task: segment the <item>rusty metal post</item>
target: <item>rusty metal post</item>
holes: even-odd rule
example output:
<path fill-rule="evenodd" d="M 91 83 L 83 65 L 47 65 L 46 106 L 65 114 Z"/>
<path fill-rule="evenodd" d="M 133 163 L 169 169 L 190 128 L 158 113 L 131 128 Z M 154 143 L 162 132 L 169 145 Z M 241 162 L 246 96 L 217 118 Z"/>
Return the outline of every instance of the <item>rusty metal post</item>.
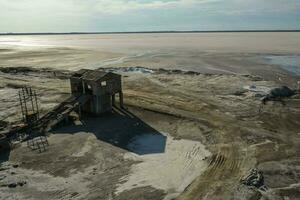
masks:
<path fill-rule="evenodd" d="M 33 113 L 34 111 L 35 113 L 35 109 L 33 97 L 32 88 L 29 88 L 29 96 L 31 103 Z"/>
<path fill-rule="evenodd" d="M 37 98 L 36 91 L 34 91 L 34 95 L 36 107 L 38 118 L 40 118 L 39 108 L 38 105 Z"/>
<path fill-rule="evenodd" d="M 78 107 L 78 111 L 79 119 L 81 119 L 82 113 L 81 108 L 81 104 L 79 104 Z"/>
<path fill-rule="evenodd" d="M 24 88 L 22 88 L 22 97 L 24 102 L 25 114 L 25 116 L 28 112 L 26 98 L 25 94 L 26 92 L 26 87 Z"/>
<path fill-rule="evenodd" d="M 23 121 L 25 121 L 25 118 L 23 105 L 22 101 L 21 92 L 20 91 L 18 92 L 19 96 L 20 104 L 21 108 L 22 116 Z"/>

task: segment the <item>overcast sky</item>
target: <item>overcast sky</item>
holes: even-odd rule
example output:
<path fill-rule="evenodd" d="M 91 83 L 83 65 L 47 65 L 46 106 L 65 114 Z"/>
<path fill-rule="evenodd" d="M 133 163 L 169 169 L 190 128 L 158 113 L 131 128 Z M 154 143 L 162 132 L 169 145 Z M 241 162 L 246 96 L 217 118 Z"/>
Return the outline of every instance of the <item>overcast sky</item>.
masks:
<path fill-rule="evenodd" d="M 149 31 L 174 30 L 231 30 L 254 29 L 300 29 L 300 0 L 0 0 L 0 32 L 61 32 L 84 31 Z"/>

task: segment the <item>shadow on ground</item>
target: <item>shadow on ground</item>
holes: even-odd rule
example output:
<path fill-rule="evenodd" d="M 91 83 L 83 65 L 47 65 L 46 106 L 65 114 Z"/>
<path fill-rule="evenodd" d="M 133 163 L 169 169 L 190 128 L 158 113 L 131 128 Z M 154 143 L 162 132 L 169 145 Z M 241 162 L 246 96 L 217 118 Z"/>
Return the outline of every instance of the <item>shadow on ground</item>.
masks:
<path fill-rule="evenodd" d="M 73 134 L 80 132 L 86 132 L 93 133 L 98 139 L 129 151 L 141 155 L 163 153 L 165 152 L 166 140 L 168 138 L 144 122 L 132 113 L 129 111 L 124 109 L 114 108 L 112 113 L 108 113 L 100 117 L 88 117 L 81 119 L 82 125 L 71 125 L 65 126 L 54 131 L 53 133 L 56 134 L 62 133 Z"/>
<path fill-rule="evenodd" d="M 10 154 L 10 150 L 5 149 L 5 150 L 0 149 L 0 165 L 4 162 L 8 161 L 9 159 Z"/>

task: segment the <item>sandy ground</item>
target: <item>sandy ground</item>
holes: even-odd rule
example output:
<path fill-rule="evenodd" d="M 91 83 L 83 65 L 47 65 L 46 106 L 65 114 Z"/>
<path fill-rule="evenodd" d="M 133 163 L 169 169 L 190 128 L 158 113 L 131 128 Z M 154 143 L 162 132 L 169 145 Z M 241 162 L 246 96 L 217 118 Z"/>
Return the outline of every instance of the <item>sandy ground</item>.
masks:
<path fill-rule="evenodd" d="M 299 199 L 299 137 L 300 101 L 298 97 L 286 101 L 286 105 L 268 103 L 259 113 L 260 98 L 255 95 L 278 85 L 276 82 L 264 80 L 256 76 L 188 74 L 183 72 L 159 71 L 152 73 L 137 72 L 123 72 L 125 97 L 129 115 L 117 111 L 110 115 L 99 118 L 85 118 L 80 125 L 68 125 L 54 131 L 49 138 L 50 147 L 43 153 L 32 151 L 24 144 L 10 152 L 2 164 L 1 185 L 16 181 L 26 181 L 26 185 L 13 188 L 1 187 L 2 199 L 173 199 L 240 199 L 244 196 L 238 192 L 239 179 L 253 167 L 257 167 L 264 172 L 266 185 L 270 189 L 262 195 L 271 199 L 282 198 Z M 28 72 L 9 70 L 1 73 L 2 92 L 10 94 L 23 84 L 29 84 L 38 91 L 43 109 L 47 110 L 68 96 L 68 79 L 55 77 L 53 73 L 33 70 Z M 16 120 L 19 116 L 14 114 L 18 107 L 14 106 L 18 99 L 4 95 L 2 103 L 8 107 L 11 103 L 11 109 L 1 111 L 2 116 L 7 116 L 6 120 Z M 251 85 L 256 85 L 258 91 L 249 89 Z M 12 167 L 14 163 L 19 164 L 17 168 Z"/>
<path fill-rule="evenodd" d="M 96 118 L 85 116 L 81 122 L 71 123 L 54 130 L 48 138 L 50 145 L 46 152 L 40 153 L 27 148 L 26 143 L 17 145 L 11 152 L 1 155 L 0 185 L 1 199 L 93 199 L 118 200 L 137 199 L 146 200 L 175 199 L 179 200 L 220 199 L 300 199 L 300 182 L 299 159 L 300 151 L 300 95 L 285 100 L 285 105 L 271 102 L 261 108 L 260 94 L 267 92 L 272 88 L 283 84 L 295 88 L 300 76 L 292 75 L 275 64 L 265 63 L 261 56 L 272 54 L 276 55 L 299 54 L 299 33 L 275 33 L 270 35 L 249 33 L 244 35 L 226 34 L 221 36 L 217 34 L 201 36 L 193 35 L 189 37 L 164 35 L 154 36 L 120 36 L 83 36 L 65 41 L 63 36 L 52 36 L 46 40 L 42 36 L 34 38 L 1 38 L 0 63 L 0 120 L 10 123 L 20 120 L 20 110 L 16 96 L 18 89 L 24 85 L 30 86 L 37 90 L 42 112 L 46 112 L 70 95 L 68 76 L 69 72 L 80 68 L 115 67 L 120 65 L 122 69 L 110 68 L 123 76 L 124 94 L 127 110 L 115 110 L 111 114 Z M 268 190 L 264 192 L 241 187 L 239 179 L 255 166 L 263 172 Z M 14 188 L 7 188 L 7 183 L 24 183 Z M 289 40 L 281 40 L 289 35 Z M 150 68 L 135 68 L 141 66 Z M 143 45 L 139 41 L 146 41 Z"/>
<path fill-rule="evenodd" d="M 167 192 L 165 199 L 172 199 L 182 193 L 189 184 L 205 170 L 207 163 L 204 161 L 210 154 L 200 142 L 188 140 L 175 140 L 171 136 L 167 136 L 166 147 L 165 152 L 158 155 L 154 154 L 143 156 L 136 156 L 135 154 L 125 155 L 127 158 L 140 161 L 140 163 L 132 167 L 130 174 L 121 180 L 126 182 L 122 184 L 117 188 L 117 194 L 127 190 L 131 190 L 137 186 L 150 186 L 161 189 Z M 149 147 L 157 146 L 157 139 L 149 136 L 142 135 L 135 137 L 130 145 L 133 148 L 143 149 Z"/>

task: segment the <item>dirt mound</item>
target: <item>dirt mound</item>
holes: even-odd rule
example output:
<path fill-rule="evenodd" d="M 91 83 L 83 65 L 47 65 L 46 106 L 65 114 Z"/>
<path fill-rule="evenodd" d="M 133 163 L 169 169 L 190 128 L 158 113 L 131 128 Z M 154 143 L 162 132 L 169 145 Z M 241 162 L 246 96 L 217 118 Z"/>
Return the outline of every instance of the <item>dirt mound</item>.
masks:
<path fill-rule="evenodd" d="M 43 76 L 56 78 L 61 79 L 67 79 L 69 78 L 71 73 L 69 71 L 57 70 L 46 68 L 41 68 L 23 67 L 0 67 L 0 72 L 7 74 L 13 74 L 30 75 L 35 74 L 38 76 Z"/>
<path fill-rule="evenodd" d="M 270 92 L 269 96 L 274 98 L 278 97 L 290 97 L 296 94 L 295 93 L 295 92 L 286 86 L 280 86 L 282 87 L 272 89 Z"/>

